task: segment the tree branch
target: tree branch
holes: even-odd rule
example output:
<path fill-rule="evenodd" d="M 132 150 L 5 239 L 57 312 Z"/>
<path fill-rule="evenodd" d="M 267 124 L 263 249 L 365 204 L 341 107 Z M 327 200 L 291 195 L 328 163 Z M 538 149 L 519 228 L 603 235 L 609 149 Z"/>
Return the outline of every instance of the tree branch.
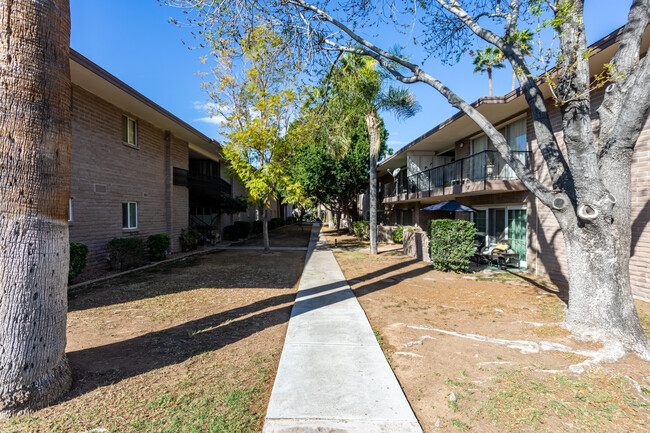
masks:
<path fill-rule="evenodd" d="M 387 70 L 400 82 L 410 84 L 417 82 L 423 82 L 430 85 L 445 97 L 452 105 L 465 113 L 488 135 L 503 158 L 511 167 L 529 190 L 535 194 L 545 205 L 552 207 L 555 194 L 546 188 L 534 175 L 531 170 L 526 167 L 514 156 L 510 147 L 505 139 L 487 119 L 473 107 L 432 76 L 422 71 L 420 67 L 407 61 L 372 44 L 355 33 L 343 24 L 318 8 L 302 0 L 288 0 L 293 4 L 311 10 L 325 20 L 339 28 L 364 48 L 355 48 L 347 47 L 330 40 L 323 41 L 329 46 L 347 52 L 371 57 Z M 394 63 L 400 64 L 413 72 L 413 76 L 407 78 L 395 68 Z"/>
<path fill-rule="evenodd" d="M 598 110 L 600 125 L 601 148 L 599 158 L 606 157 L 609 149 L 602 148 L 603 144 L 609 141 L 608 138 L 612 133 L 620 116 L 624 101 L 629 100 L 625 96 L 634 86 L 637 79 L 637 75 L 643 73 L 642 68 L 638 66 L 641 43 L 646 28 L 650 20 L 650 0 L 635 0 L 630 9 L 627 22 L 619 39 L 619 44 L 617 50 L 612 59 L 611 63 L 613 67 L 611 71 L 613 81 L 608 88 L 602 103 Z"/>

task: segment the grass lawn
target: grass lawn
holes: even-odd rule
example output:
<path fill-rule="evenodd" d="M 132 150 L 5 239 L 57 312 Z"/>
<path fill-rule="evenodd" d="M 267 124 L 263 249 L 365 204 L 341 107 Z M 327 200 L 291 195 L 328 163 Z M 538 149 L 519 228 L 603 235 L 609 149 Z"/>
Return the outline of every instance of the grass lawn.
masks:
<path fill-rule="evenodd" d="M 260 251 L 223 251 L 162 266 L 115 279 L 72 294 L 69 305 L 67 354 L 74 372 L 74 388 L 56 404 L 30 415 L 0 422 L 0 430 L 6 432 L 79 432 L 102 429 L 112 432 L 226 432 L 231 433 L 260 431 L 282 348 L 291 308 L 306 255 L 301 250 L 264 253 Z"/>
<path fill-rule="evenodd" d="M 431 266 L 395 251 L 387 251 L 373 257 L 366 251 L 347 251 L 340 248 L 335 255 L 346 277 L 364 309 L 379 341 L 426 433 L 463 431 L 496 433 L 509 432 L 650 432 L 650 364 L 631 355 L 616 363 L 589 364 L 589 353 L 600 346 L 576 341 L 558 325 L 563 320 L 565 307 L 559 296 L 561 290 L 549 281 L 526 273 L 499 272 L 458 275 L 433 271 Z M 524 350 L 508 342 L 521 340 L 539 344 L 543 341 L 561 344 L 571 348 L 574 352 L 539 350 Z M 637 305 L 646 331 L 650 333 L 650 304 L 639 301 Z M 331 246 L 336 233 L 327 235 Z M 583 373 L 575 373 L 570 369 L 583 368 Z"/>

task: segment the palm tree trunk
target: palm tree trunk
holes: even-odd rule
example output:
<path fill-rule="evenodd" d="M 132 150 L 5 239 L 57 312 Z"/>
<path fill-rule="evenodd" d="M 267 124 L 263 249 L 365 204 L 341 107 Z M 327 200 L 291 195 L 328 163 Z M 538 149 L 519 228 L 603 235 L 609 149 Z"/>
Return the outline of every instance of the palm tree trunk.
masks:
<path fill-rule="evenodd" d="M 0 31 L 0 73 L 3 83 L 0 99 L 0 288 L 3 292 L 0 310 L 0 418 L 32 411 L 48 404 L 70 388 L 71 374 L 65 354 L 69 251 L 67 213 L 70 194 L 71 92 L 69 57 L 70 25 L 69 4 L 67 0 L 0 0 L 0 16 L 2 20 Z"/>
<path fill-rule="evenodd" d="M 370 225 L 370 251 L 372 255 L 378 254 L 377 245 L 377 163 L 380 145 L 381 145 L 380 130 L 380 124 L 377 113 L 373 108 L 366 116 L 366 120 L 370 142 L 370 183 L 369 187 L 370 203 L 369 215 Z"/>
<path fill-rule="evenodd" d="M 493 95 L 492 76 L 492 69 L 488 65 L 487 70 L 489 82 L 489 96 L 491 96 Z"/>

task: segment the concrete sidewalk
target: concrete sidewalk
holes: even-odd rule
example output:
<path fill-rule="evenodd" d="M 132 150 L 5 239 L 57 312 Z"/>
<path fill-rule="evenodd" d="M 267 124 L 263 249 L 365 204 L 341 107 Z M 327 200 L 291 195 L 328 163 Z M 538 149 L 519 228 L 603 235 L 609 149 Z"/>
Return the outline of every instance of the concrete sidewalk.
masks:
<path fill-rule="evenodd" d="M 310 246 L 288 328 L 286 338 L 263 429 L 263 433 L 422 433 L 421 428 L 378 344 L 364 312 L 348 285 L 325 239 L 319 235 L 320 226 L 314 226 Z"/>

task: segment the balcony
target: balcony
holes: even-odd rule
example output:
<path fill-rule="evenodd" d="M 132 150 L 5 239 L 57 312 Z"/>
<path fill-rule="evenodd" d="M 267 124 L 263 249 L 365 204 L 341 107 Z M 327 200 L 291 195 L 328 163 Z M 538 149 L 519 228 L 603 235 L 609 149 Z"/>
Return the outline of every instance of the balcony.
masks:
<path fill-rule="evenodd" d="M 230 184 L 219 177 L 200 174 L 190 171 L 187 175 L 187 180 L 189 189 L 192 190 L 204 192 L 217 196 L 220 194 L 231 196 L 232 194 L 232 189 Z"/>
<path fill-rule="evenodd" d="M 455 195 L 480 191 L 491 190 L 497 191 L 526 190 L 515 174 L 496 151 L 487 150 L 456 161 L 408 176 L 405 182 L 400 179 L 383 185 L 381 193 L 383 202 L 391 202 L 436 196 Z M 531 168 L 531 156 L 529 151 L 513 151 L 514 155 L 527 167 Z"/>

